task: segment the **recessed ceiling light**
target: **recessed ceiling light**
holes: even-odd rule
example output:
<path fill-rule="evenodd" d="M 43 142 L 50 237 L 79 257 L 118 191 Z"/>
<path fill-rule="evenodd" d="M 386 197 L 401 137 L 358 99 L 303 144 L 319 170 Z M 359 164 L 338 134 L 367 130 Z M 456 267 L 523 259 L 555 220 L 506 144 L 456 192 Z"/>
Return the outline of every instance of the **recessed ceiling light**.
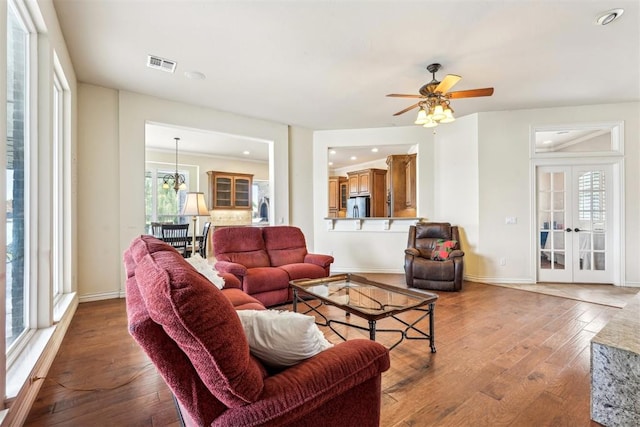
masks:
<path fill-rule="evenodd" d="M 371 149 L 371 152 L 376 153 L 378 152 L 378 148 L 375 148 L 375 147 Z"/>
<path fill-rule="evenodd" d="M 329 154 L 334 155 L 336 154 L 336 151 L 335 150 L 331 150 L 330 149 Z"/>
<path fill-rule="evenodd" d="M 206 79 L 205 73 L 204 75 L 203 73 L 196 71 L 185 71 L 184 74 L 186 78 L 197 80 L 202 80 Z"/>
<path fill-rule="evenodd" d="M 602 13 L 598 16 L 596 20 L 596 24 L 604 26 L 609 24 L 616 20 L 623 14 L 624 10 L 620 8 L 613 9 Z"/>
<path fill-rule="evenodd" d="M 250 151 L 246 150 L 242 152 L 244 153 L 242 154 L 246 155 L 250 155 Z"/>
<path fill-rule="evenodd" d="M 550 140 L 545 140 L 541 143 L 546 144 L 550 144 L 554 141 Z"/>
<path fill-rule="evenodd" d="M 357 157 L 355 156 L 351 156 L 350 159 L 353 160 L 357 160 Z"/>
<path fill-rule="evenodd" d="M 329 162 L 328 164 L 329 166 L 333 166 L 333 162 Z"/>

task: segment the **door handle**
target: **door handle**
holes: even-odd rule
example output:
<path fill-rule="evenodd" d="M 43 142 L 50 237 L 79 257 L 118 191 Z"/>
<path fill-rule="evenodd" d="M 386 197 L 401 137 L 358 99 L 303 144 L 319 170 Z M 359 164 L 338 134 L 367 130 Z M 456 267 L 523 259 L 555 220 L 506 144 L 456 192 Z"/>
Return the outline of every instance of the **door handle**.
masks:
<path fill-rule="evenodd" d="M 565 231 L 568 232 L 572 232 L 573 230 L 571 228 L 567 227 Z"/>
<path fill-rule="evenodd" d="M 576 232 L 580 232 L 581 230 L 578 228 L 574 228 L 575 233 Z"/>

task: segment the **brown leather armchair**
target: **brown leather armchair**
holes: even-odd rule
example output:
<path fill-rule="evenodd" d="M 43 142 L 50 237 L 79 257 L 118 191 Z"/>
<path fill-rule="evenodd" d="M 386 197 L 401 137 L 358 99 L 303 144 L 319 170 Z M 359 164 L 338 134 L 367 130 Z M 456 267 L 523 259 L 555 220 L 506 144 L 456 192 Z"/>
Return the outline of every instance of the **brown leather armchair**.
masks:
<path fill-rule="evenodd" d="M 463 264 L 464 252 L 460 249 L 459 228 L 448 223 L 419 223 L 410 227 L 404 265 L 407 286 L 415 288 L 446 291 L 458 291 L 462 289 L 463 272 L 464 262 Z M 450 241 L 455 241 L 455 245 L 453 245 L 446 260 L 432 260 L 432 254 L 439 240 Z"/>

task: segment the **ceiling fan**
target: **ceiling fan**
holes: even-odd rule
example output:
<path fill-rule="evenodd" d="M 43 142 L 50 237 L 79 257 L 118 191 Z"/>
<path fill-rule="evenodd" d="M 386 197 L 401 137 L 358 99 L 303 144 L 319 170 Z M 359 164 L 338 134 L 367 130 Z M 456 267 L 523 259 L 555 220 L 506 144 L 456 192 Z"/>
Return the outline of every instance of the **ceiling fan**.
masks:
<path fill-rule="evenodd" d="M 485 88 L 448 92 L 457 82 L 461 80 L 461 76 L 450 74 L 446 75 L 442 81 L 438 81 L 434 74 L 441 69 L 441 64 L 435 63 L 428 66 L 427 70 L 432 73 L 432 80 L 419 89 L 419 95 L 403 94 L 388 94 L 387 97 L 412 98 L 420 99 L 420 101 L 394 114 L 395 117 L 418 107 L 420 108 L 415 124 L 420 124 L 426 127 L 434 127 L 441 123 L 448 123 L 454 121 L 453 112 L 450 106 L 450 99 L 491 96 L 494 90 L 493 88 Z"/>

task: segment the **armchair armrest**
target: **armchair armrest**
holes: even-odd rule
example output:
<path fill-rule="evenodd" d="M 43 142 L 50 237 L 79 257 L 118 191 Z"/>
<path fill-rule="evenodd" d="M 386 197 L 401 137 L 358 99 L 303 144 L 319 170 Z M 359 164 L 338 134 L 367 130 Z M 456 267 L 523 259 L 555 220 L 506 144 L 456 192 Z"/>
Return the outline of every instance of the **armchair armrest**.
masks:
<path fill-rule="evenodd" d="M 416 256 L 416 257 L 421 255 L 418 249 L 414 248 L 408 248 L 404 250 L 406 255 Z"/>
<path fill-rule="evenodd" d="M 222 273 L 229 273 L 234 275 L 238 277 L 244 277 L 247 273 L 247 269 L 244 265 L 227 261 L 217 261 L 215 265 L 216 270 Z"/>
<path fill-rule="evenodd" d="M 461 250 L 454 250 L 449 254 L 449 258 L 460 257 L 464 256 L 464 252 Z"/>
<path fill-rule="evenodd" d="M 332 263 L 334 262 L 334 257 L 329 255 L 319 254 L 313 254 L 309 253 L 305 256 L 304 261 L 306 263 L 310 263 L 326 268 Z"/>
<path fill-rule="evenodd" d="M 253 403 L 236 408 L 230 408 L 215 420 L 214 425 L 259 425 L 268 424 L 281 425 L 292 424 L 336 397 L 378 376 L 389 368 L 390 362 L 388 350 L 377 342 L 361 339 L 356 339 L 343 342 L 275 375 L 265 378 L 263 392 L 259 400 Z"/>

